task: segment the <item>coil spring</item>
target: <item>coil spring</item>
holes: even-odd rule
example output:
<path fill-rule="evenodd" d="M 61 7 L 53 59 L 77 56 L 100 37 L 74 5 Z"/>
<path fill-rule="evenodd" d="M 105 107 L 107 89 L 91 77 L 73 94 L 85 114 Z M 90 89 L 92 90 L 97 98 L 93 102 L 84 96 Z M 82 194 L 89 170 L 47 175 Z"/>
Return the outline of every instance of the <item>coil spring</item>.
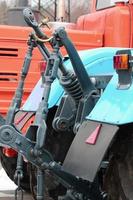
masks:
<path fill-rule="evenodd" d="M 81 87 L 77 78 L 74 73 L 70 72 L 68 72 L 68 74 L 64 76 L 62 75 L 60 79 L 60 83 L 63 87 L 66 92 L 73 98 L 77 106 L 77 103 L 78 105 L 80 99 L 81 99 L 83 93 Z"/>

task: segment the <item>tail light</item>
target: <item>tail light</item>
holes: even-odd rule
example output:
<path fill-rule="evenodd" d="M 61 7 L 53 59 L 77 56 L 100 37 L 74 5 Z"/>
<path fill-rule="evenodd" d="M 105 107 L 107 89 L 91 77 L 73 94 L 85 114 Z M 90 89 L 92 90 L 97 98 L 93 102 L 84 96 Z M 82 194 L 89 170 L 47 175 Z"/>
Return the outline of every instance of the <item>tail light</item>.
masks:
<path fill-rule="evenodd" d="M 132 84 L 133 77 L 132 74 L 133 62 L 132 49 L 121 49 L 116 52 L 116 54 L 113 59 L 114 63 L 112 64 L 114 64 L 114 68 L 116 71 L 118 75 L 118 84 L 117 89 L 129 89 Z"/>
<path fill-rule="evenodd" d="M 129 69 L 130 65 L 129 64 L 129 55 L 127 54 L 123 54 L 119 55 L 115 55 L 114 57 L 114 61 L 113 59 L 114 63 L 114 68 L 117 70 L 125 70 Z"/>
<path fill-rule="evenodd" d="M 40 73 L 44 73 L 46 69 L 47 63 L 45 60 L 43 60 L 39 62 L 39 67 Z"/>
<path fill-rule="evenodd" d="M 12 157 L 16 157 L 17 156 L 17 152 L 14 150 L 10 148 L 5 148 L 7 147 L 3 148 L 3 154 L 6 156 L 11 158 Z"/>

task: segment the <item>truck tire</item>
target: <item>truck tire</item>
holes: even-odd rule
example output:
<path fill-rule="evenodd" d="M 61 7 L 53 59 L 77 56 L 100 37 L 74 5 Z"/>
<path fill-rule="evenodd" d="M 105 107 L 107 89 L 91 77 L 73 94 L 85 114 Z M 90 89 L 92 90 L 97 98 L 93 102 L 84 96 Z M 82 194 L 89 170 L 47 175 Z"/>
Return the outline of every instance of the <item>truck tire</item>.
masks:
<path fill-rule="evenodd" d="M 133 134 L 132 129 L 133 131 L 133 126 L 128 126 L 130 127 L 126 126 L 119 131 L 118 136 L 115 143 L 112 148 L 112 156 L 107 173 L 105 177 L 105 183 L 106 187 L 105 187 L 108 194 L 108 200 L 132 200 L 133 198 Z"/>
<path fill-rule="evenodd" d="M 14 180 L 14 175 L 16 168 L 17 157 L 10 158 L 4 155 L 3 150 L 2 146 L 1 148 L 0 146 L 0 160 L 1 164 L 7 175 L 12 181 L 16 183 Z M 25 191 L 29 191 L 30 188 L 29 183 L 29 176 L 27 170 L 27 165 L 28 164 L 24 163 L 24 177 L 21 181 L 21 185 L 22 189 L 27 190 Z M 3 125 L 4 125 L 5 121 L 5 120 L 0 114 L 0 126 Z"/>

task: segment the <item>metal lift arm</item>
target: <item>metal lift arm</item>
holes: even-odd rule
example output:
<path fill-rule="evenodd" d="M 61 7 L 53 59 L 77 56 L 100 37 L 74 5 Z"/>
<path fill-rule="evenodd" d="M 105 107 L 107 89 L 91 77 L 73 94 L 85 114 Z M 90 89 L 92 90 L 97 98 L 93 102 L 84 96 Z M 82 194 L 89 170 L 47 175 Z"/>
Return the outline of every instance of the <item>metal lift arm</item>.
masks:
<path fill-rule="evenodd" d="M 62 169 L 61 165 L 60 165 L 54 161 L 52 156 L 48 151 L 44 149 L 40 150 L 40 151 L 36 157 L 34 153 L 33 154 L 34 150 L 35 143 L 30 140 L 22 135 L 21 136 L 21 132 L 14 127 L 9 125 L 4 125 L 0 127 L 0 143 L 4 146 L 9 146 L 21 154 L 30 162 L 34 165 L 42 170 L 46 170 L 47 169 L 51 171 L 58 177 L 60 182 L 67 188 L 69 189 L 72 188 L 76 190 L 77 192 L 82 193 L 86 193 L 89 188 L 89 185 L 88 185 L 82 180 L 81 179 L 66 172 Z"/>

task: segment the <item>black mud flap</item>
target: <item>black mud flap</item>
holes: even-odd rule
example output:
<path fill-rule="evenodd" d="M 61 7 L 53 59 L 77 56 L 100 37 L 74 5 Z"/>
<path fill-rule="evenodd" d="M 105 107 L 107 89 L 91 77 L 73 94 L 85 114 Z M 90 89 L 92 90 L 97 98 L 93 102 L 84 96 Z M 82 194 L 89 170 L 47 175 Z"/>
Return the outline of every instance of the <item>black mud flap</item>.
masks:
<path fill-rule="evenodd" d="M 104 156 L 109 146 L 117 132 L 118 128 L 118 127 L 114 125 L 104 124 L 99 124 L 98 122 L 86 121 L 85 121 L 80 128 L 78 132 L 73 141 L 72 145 L 71 145 L 64 162 L 63 165 L 63 169 L 68 172 L 74 175 L 89 181 L 93 182 Z"/>

